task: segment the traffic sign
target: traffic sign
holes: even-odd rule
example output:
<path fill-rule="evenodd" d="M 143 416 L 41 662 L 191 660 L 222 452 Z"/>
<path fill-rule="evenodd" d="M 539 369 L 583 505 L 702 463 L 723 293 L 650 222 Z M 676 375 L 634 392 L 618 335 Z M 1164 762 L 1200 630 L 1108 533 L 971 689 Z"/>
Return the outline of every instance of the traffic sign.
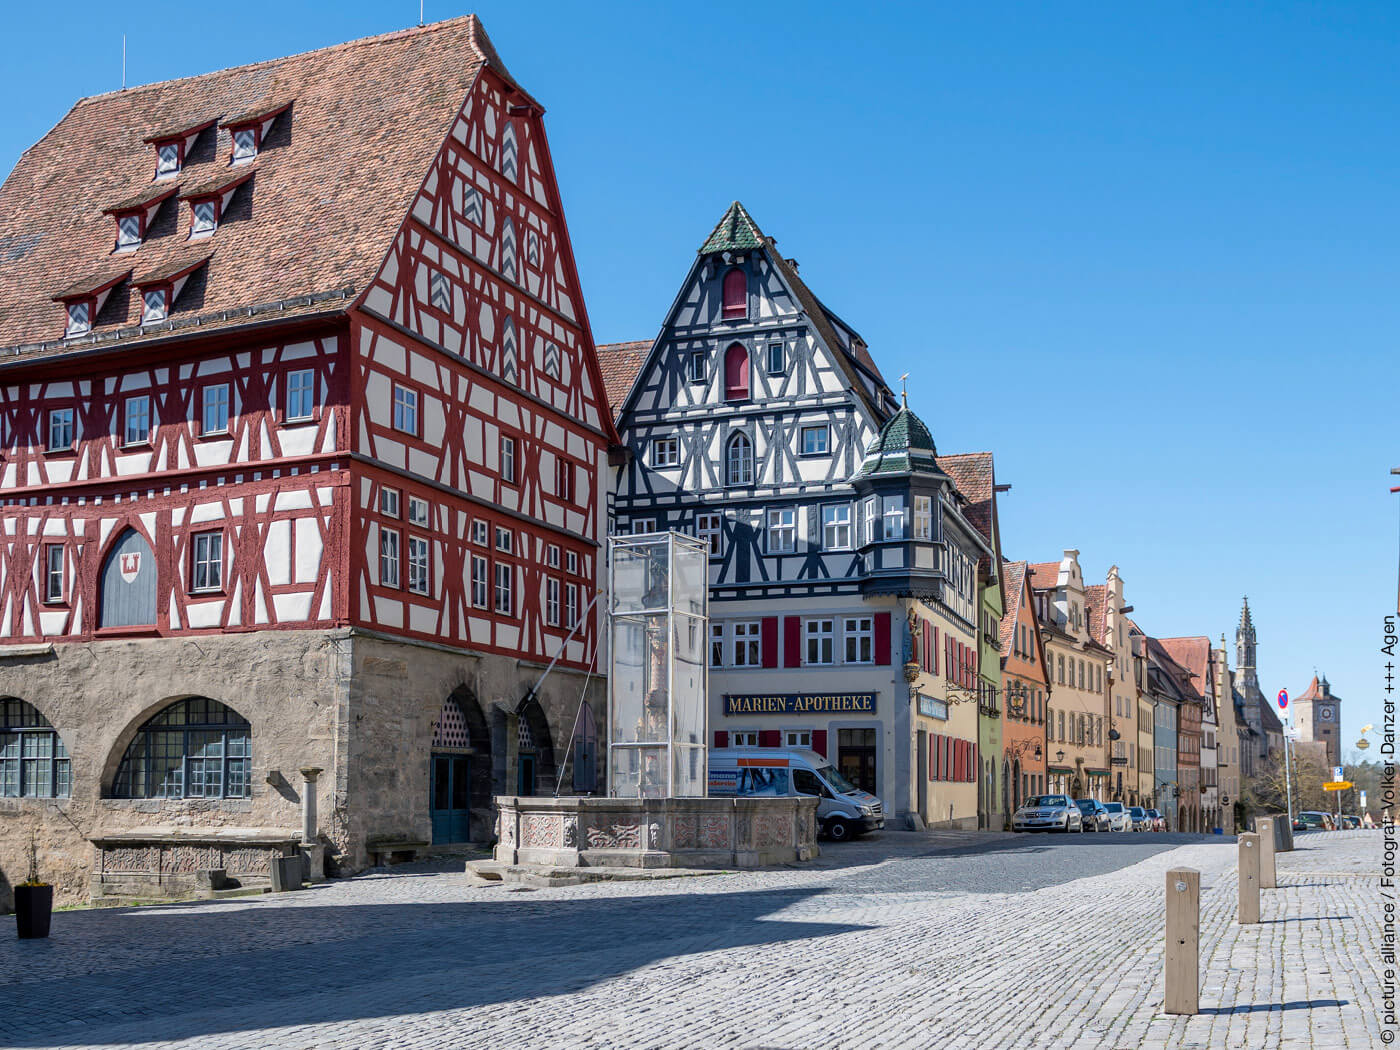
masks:
<path fill-rule="evenodd" d="M 1281 689 L 1277 695 L 1277 700 L 1280 710 L 1283 710 L 1287 708 L 1289 697 L 1286 689 Z"/>
<path fill-rule="evenodd" d="M 1343 791 L 1353 788 L 1353 783 L 1345 781 L 1340 781 L 1323 784 L 1324 791 Z"/>
<path fill-rule="evenodd" d="M 1334 775 L 1333 779 L 1336 783 L 1344 779 L 1343 767 L 1339 766 L 1334 767 Z"/>
<path fill-rule="evenodd" d="M 1367 801 L 1367 797 L 1366 793 L 1363 789 L 1359 794 L 1359 807 L 1362 811 L 1366 809 Z"/>

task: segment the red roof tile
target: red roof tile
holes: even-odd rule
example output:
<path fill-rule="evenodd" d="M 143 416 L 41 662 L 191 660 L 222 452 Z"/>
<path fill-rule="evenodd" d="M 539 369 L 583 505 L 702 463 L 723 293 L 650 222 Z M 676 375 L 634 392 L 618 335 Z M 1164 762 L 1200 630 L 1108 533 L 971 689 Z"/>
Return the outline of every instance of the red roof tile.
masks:
<path fill-rule="evenodd" d="M 1010 652 L 1024 588 L 1027 566 L 1026 562 L 1003 562 L 1002 576 L 1004 593 L 1006 597 L 1005 608 L 1000 624 L 1001 653 L 1006 654 Z"/>
<path fill-rule="evenodd" d="M 1054 588 L 1057 583 L 1060 567 L 1060 561 L 1029 564 L 1027 569 L 1032 588 L 1042 590 Z"/>
<path fill-rule="evenodd" d="M 1211 645 L 1210 640 L 1202 635 L 1182 637 L 1158 639 L 1163 649 L 1171 656 L 1173 660 L 1193 676 L 1192 681 L 1199 691 L 1203 692 L 1208 673 Z"/>
<path fill-rule="evenodd" d="M 114 231 L 102 209 L 148 190 L 155 170 L 155 149 L 145 141 L 158 128 L 189 128 L 218 114 L 248 112 L 269 98 L 297 100 L 289 115 L 280 118 L 257 160 L 257 178 L 251 192 L 245 188 L 208 243 L 217 253 L 209 267 L 202 309 L 217 312 L 365 286 L 380 264 L 428 167 L 484 63 L 495 54 L 474 15 L 284 58 L 83 99 L 47 135 L 24 153 L 0 189 L 0 348 L 62 339 L 65 319 L 47 290 L 71 285 L 73 272 L 103 272 L 110 264 Z M 181 180 L 200 184 L 228 167 L 229 131 L 206 130 L 195 144 Z M 140 268 L 189 230 L 183 213 L 176 228 L 121 258 L 123 266 Z M 98 332 L 132 313 L 133 301 L 125 301 L 98 316 Z"/>
<path fill-rule="evenodd" d="M 619 418 L 622 406 L 653 345 L 651 340 L 622 342 L 597 346 L 598 358 L 609 403 L 615 420 Z"/>
<path fill-rule="evenodd" d="M 1098 584 L 1086 586 L 1085 590 L 1086 600 L 1086 612 L 1088 620 L 1089 633 L 1093 639 L 1102 645 L 1106 645 L 1106 623 L 1105 618 L 1106 586 Z"/>

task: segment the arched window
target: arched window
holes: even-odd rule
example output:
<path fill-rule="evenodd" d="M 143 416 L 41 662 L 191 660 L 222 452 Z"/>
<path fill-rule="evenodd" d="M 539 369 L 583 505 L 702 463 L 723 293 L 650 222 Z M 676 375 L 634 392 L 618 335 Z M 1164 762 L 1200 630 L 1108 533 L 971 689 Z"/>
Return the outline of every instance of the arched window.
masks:
<path fill-rule="evenodd" d="M 27 702 L 14 698 L 0 699 L 0 797 L 62 798 L 71 795 L 71 765 L 64 743 L 47 719 Z"/>
<path fill-rule="evenodd" d="M 733 435 L 728 444 L 726 454 L 726 484 L 730 486 L 752 485 L 753 481 L 753 454 L 751 441 L 744 433 Z"/>
<path fill-rule="evenodd" d="M 734 343 L 725 352 L 725 401 L 740 401 L 750 398 L 749 373 L 749 355 L 747 349 L 739 343 Z"/>
<path fill-rule="evenodd" d="M 250 793 L 251 732 L 249 723 L 232 709 L 215 700 L 197 697 L 174 703 L 146 722 L 137 732 L 119 766 L 113 788 L 114 798 L 248 797 Z"/>
<path fill-rule="evenodd" d="M 726 273 L 723 280 L 723 304 L 722 315 L 725 319 L 746 317 L 748 313 L 747 290 L 747 278 L 744 270 L 736 266 Z"/>

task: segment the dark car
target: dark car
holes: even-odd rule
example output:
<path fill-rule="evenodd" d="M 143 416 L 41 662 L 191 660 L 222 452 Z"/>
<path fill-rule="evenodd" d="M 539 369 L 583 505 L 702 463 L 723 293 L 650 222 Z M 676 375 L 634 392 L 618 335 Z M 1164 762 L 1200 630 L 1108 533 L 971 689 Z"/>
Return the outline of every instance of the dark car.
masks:
<path fill-rule="evenodd" d="M 1334 829 L 1334 822 L 1330 814 L 1318 811 L 1302 811 L 1295 818 L 1293 826 L 1295 831 L 1321 831 Z"/>
<path fill-rule="evenodd" d="M 1111 819 L 1107 810 L 1103 803 L 1091 798 L 1075 799 L 1075 804 L 1079 808 L 1082 818 L 1081 831 L 1109 831 L 1111 827 Z"/>
<path fill-rule="evenodd" d="M 1147 830 L 1154 831 L 1167 831 L 1165 819 L 1159 811 L 1154 808 L 1148 810 L 1147 814 L 1150 822 Z"/>

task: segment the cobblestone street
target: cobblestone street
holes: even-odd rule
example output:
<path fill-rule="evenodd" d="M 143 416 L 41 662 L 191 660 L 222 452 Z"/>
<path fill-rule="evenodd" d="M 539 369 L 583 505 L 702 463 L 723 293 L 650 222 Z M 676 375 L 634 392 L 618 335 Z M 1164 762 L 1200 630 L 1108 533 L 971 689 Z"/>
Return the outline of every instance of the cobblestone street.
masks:
<path fill-rule="evenodd" d="M 525 891 L 471 887 L 460 873 L 394 870 L 291 894 L 195 904 L 58 914 L 50 941 L 0 940 L 0 1040 L 5 1046 L 398 1047 L 913 1047 L 967 1048 L 1288 1047 L 1361 1048 L 1379 1046 L 1379 832 L 1300 835 L 1296 852 L 1280 856 L 1279 890 L 1266 892 L 1261 925 L 1236 925 L 1235 843 L 1157 835 L 1046 837 L 892 833 L 825 851 L 820 864 L 808 868 Z M 1202 1013 L 1193 1018 L 1162 1017 L 1163 872 L 1179 865 L 1202 870 Z"/>

